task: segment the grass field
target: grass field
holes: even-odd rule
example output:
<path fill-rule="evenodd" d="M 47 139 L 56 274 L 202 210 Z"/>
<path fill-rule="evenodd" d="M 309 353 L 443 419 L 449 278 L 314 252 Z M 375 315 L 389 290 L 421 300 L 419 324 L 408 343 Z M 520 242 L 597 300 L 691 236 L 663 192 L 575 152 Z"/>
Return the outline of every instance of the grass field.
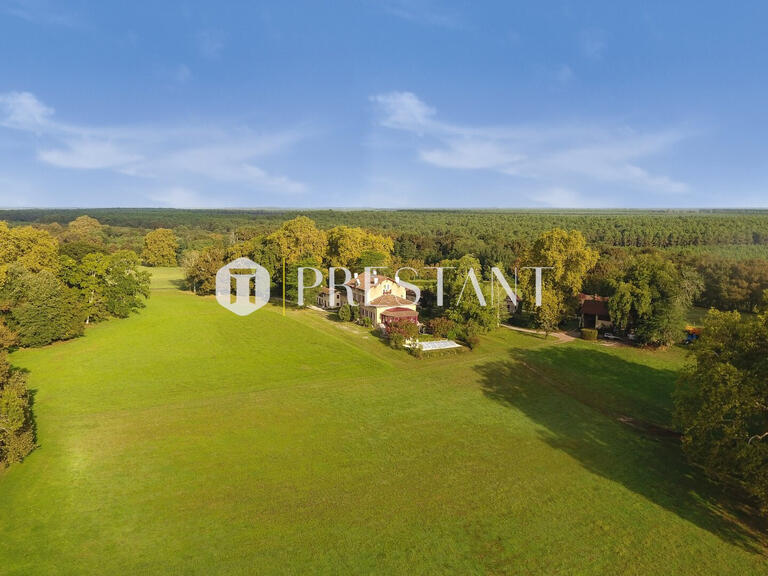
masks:
<path fill-rule="evenodd" d="M 767 574 L 765 552 L 745 530 L 725 519 L 708 501 L 703 485 L 682 462 L 677 444 L 619 422 L 626 415 L 662 427 L 671 427 L 669 393 L 684 356 L 680 350 L 657 353 L 580 342 L 560 343 L 503 329 L 486 338 L 475 352 L 422 361 L 388 349 L 362 328 L 330 321 L 314 311 L 282 311 L 272 305 L 242 319 L 208 299 L 178 291 L 176 270 L 156 270 L 152 297 L 140 315 L 91 327 L 84 338 L 46 348 L 14 352 L 12 362 L 29 370 L 29 383 L 35 394 L 39 447 L 25 462 L 0 474 L 0 574 L 448 574 Z"/>

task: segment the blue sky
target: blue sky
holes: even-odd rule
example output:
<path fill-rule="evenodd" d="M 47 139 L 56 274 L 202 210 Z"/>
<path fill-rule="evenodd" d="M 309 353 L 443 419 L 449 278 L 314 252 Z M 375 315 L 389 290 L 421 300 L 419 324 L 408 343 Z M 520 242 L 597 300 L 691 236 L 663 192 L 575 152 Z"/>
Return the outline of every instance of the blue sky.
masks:
<path fill-rule="evenodd" d="M 768 207 L 768 44 L 766 3 L 656 2 L 443 2 L 420 0 L 255 3 L 67 2 L 0 0 L 0 206 L 344 207 Z"/>

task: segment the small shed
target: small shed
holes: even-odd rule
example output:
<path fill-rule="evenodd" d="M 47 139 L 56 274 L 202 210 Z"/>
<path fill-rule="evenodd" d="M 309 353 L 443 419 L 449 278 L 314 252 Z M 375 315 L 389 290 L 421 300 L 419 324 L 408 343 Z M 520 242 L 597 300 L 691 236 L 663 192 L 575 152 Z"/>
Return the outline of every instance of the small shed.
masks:
<path fill-rule="evenodd" d="M 610 316 L 607 299 L 591 299 L 582 301 L 581 310 L 581 327 L 595 329 L 608 329 L 613 326 Z"/>

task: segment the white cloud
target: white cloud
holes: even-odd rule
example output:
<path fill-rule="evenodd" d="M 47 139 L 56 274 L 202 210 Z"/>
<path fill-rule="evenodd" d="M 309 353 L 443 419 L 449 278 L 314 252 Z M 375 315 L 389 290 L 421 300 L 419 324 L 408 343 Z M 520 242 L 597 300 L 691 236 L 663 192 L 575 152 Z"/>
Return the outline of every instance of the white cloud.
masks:
<path fill-rule="evenodd" d="M 38 130 L 46 126 L 54 113 L 53 109 L 44 105 L 32 94 L 28 92 L 8 92 L 0 95 L 0 109 L 3 113 L 0 119 L 0 125 L 21 130 Z"/>
<path fill-rule="evenodd" d="M 674 129 L 652 132 L 640 132 L 611 124 L 571 125 L 472 126 L 444 122 L 438 119 L 437 111 L 410 92 L 392 92 L 374 96 L 370 99 L 378 105 L 379 123 L 383 127 L 419 135 L 416 156 L 424 163 L 442 168 L 461 170 L 483 170 L 546 183 L 552 190 L 566 190 L 577 184 L 586 185 L 597 182 L 614 183 L 634 189 L 664 194 L 687 192 L 687 184 L 667 176 L 653 173 L 640 165 L 641 161 L 663 154 L 686 136 L 682 131 Z"/>
<path fill-rule="evenodd" d="M 150 192 L 145 196 L 150 200 L 152 204 L 162 207 L 175 208 L 202 208 L 221 207 L 227 204 L 227 202 L 218 197 L 207 197 L 193 190 L 179 186 L 174 186 Z"/>
<path fill-rule="evenodd" d="M 291 195 L 306 192 L 306 185 L 286 176 L 272 174 L 256 162 L 266 157 L 286 150 L 306 136 L 302 131 L 294 130 L 261 134 L 248 129 L 204 126 L 96 126 L 62 123 L 55 120 L 54 111 L 28 92 L 0 93 L 0 126 L 37 135 L 37 157 L 41 162 L 61 169 L 84 170 L 108 170 L 122 175 L 166 184 L 165 189 L 171 189 L 193 178 L 202 178 L 214 182 L 237 183 L 249 186 L 256 192 L 260 191 Z"/>
<path fill-rule="evenodd" d="M 555 208 L 584 208 L 588 207 L 593 208 L 598 207 L 584 198 L 577 192 L 569 188 L 557 187 L 550 187 L 532 194 L 528 195 L 528 199 L 537 205 Z"/>
<path fill-rule="evenodd" d="M 141 156 L 132 154 L 121 150 L 110 142 L 82 140 L 69 142 L 66 147 L 61 148 L 43 149 L 38 151 L 38 158 L 43 161 L 54 166 L 65 168 L 86 169 L 102 169 L 120 167 L 141 161 Z"/>
<path fill-rule="evenodd" d="M 494 169 L 509 173 L 517 172 L 515 166 L 525 160 L 525 156 L 511 152 L 497 142 L 488 140 L 480 140 L 472 138 L 448 141 L 444 148 L 422 149 L 419 154 L 420 158 L 426 162 L 437 166 L 460 169 Z"/>
<path fill-rule="evenodd" d="M 373 96 L 371 100 L 379 106 L 383 112 L 382 125 L 395 129 L 412 130 L 419 128 L 426 128 L 435 114 L 435 110 L 424 103 L 414 94 L 410 92 L 392 92 Z"/>

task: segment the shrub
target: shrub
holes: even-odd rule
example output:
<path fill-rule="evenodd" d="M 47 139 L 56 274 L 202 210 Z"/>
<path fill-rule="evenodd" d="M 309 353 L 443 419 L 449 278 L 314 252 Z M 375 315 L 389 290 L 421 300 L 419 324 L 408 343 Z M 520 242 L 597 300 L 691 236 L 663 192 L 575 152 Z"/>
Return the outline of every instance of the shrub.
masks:
<path fill-rule="evenodd" d="M 400 333 L 393 333 L 389 335 L 389 343 L 392 348 L 399 349 L 403 349 L 405 342 L 405 336 Z"/>
<path fill-rule="evenodd" d="M 351 308 L 348 304 L 344 304 L 339 308 L 338 312 L 338 316 L 340 320 L 345 321 L 350 321 L 352 316 Z"/>
<path fill-rule="evenodd" d="M 362 325 L 368 328 L 372 327 L 372 322 L 371 318 L 367 317 L 363 317 L 362 320 Z"/>
<path fill-rule="evenodd" d="M 418 337 L 418 325 L 415 323 L 408 320 L 396 320 L 386 325 L 387 334 L 391 337 L 394 333 L 401 334 L 406 339 L 412 339 Z"/>
<path fill-rule="evenodd" d="M 439 338 L 446 338 L 455 335 L 456 325 L 451 319 L 444 317 L 439 317 L 431 320 L 428 324 L 428 328 L 433 335 Z"/>
<path fill-rule="evenodd" d="M 585 328 L 581 328 L 581 339 L 589 341 L 596 341 L 598 336 L 598 331 L 595 329 Z"/>

